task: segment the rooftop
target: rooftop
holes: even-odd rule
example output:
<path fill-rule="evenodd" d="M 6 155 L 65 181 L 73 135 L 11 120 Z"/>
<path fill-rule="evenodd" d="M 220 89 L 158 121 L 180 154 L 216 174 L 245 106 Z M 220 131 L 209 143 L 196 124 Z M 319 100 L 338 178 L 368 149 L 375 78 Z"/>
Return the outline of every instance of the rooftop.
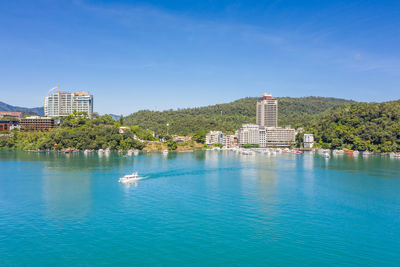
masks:
<path fill-rule="evenodd" d="M 23 119 L 53 119 L 49 117 L 34 116 L 30 116 Z"/>
<path fill-rule="evenodd" d="M 259 100 L 275 100 L 277 99 L 271 96 L 273 95 L 270 94 L 264 93 Z"/>

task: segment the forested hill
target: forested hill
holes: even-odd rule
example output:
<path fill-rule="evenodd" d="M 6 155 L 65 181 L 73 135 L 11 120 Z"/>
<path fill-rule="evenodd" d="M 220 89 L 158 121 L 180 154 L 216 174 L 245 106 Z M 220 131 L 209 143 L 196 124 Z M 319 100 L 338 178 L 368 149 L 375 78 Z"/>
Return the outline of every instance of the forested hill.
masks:
<path fill-rule="evenodd" d="M 169 134 L 188 135 L 198 132 L 200 130 L 220 130 L 232 133 L 244 123 L 255 123 L 256 117 L 256 107 L 257 97 L 239 99 L 234 102 L 203 107 L 182 109 L 177 110 L 155 111 L 143 110 L 132 114 L 124 118 L 124 124 L 129 125 L 137 125 L 143 128 L 152 130 L 159 134 L 166 134 L 166 124 L 169 123 Z M 279 99 L 279 126 L 291 125 L 294 126 L 301 124 L 315 114 L 319 114 L 331 108 L 348 103 L 353 102 L 348 100 L 333 98 L 315 97 L 293 98 L 285 97 Z"/>
<path fill-rule="evenodd" d="M 400 100 L 394 101 L 380 103 L 352 103 L 347 105 L 336 107 L 329 111 L 319 115 L 304 123 L 304 127 L 306 131 L 314 134 L 316 140 L 322 147 L 329 148 L 339 148 L 346 147 L 350 149 L 361 150 L 368 150 L 378 152 L 400 151 Z M 302 134 L 297 137 L 301 138 Z"/>

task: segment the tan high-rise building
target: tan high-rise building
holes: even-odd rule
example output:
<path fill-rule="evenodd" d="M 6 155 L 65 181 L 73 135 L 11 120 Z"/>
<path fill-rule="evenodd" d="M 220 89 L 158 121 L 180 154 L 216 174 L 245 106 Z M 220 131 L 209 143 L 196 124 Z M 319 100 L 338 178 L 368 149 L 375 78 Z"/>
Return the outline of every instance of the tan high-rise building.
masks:
<path fill-rule="evenodd" d="M 263 94 L 261 98 L 257 101 L 256 119 L 256 123 L 260 126 L 265 127 L 278 127 L 277 119 L 278 117 L 278 101 L 277 99 L 272 97 L 272 95 L 268 94 Z"/>

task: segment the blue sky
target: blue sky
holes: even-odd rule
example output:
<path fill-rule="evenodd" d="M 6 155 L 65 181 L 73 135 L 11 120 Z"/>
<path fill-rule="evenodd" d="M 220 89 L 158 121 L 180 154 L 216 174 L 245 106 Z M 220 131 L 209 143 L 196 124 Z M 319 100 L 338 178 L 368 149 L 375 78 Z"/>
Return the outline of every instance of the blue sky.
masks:
<path fill-rule="evenodd" d="M 136 1 L 48 0 L 26 1 L 14 0 L 0 2 L 0 101 L 19 106 L 41 106 L 48 90 L 58 84 L 62 90 L 72 91 L 89 90 L 95 97 L 95 110 L 101 113 L 127 114 L 142 109 L 160 110 L 199 106 L 227 102 L 248 96 L 258 96 L 267 91 L 276 96 L 330 96 L 365 101 L 386 101 L 400 98 L 400 1 L 263 1 L 259 0 L 227 1 L 223 0 L 183 1 Z"/>

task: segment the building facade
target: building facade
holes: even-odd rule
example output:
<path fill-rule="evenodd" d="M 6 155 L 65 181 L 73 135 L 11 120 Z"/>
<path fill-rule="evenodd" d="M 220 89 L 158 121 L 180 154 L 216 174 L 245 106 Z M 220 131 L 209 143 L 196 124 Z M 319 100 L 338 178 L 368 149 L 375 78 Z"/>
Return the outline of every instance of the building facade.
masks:
<path fill-rule="evenodd" d="M 0 132 L 6 131 L 10 131 L 10 122 L 8 121 L 0 120 Z"/>
<path fill-rule="evenodd" d="M 266 146 L 280 146 L 280 147 L 284 146 L 288 146 L 292 145 L 295 141 L 295 139 L 296 133 L 294 129 L 289 128 L 269 127 L 265 129 L 265 140 Z"/>
<path fill-rule="evenodd" d="M 226 135 L 224 140 L 223 145 L 226 148 L 230 148 L 235 147 L 235 136 L 233 135 Z"/>
<path fill-rule="evenodd" d="M 255 145 L 259 145 L 260 143 L 260 126 L 255 124 L 243 124 L 241 128 L 238 131 L 237 136 L 238 140 L 238 144 L 241 146 L 247 144 Z"/>
<path fill-rule="evenodd" d="M 295 141 L 295 130 L 290 128 L 268 127 L 261 127 L 257 125 L 253 124 L 245 124 L 239 129 L 237 134 L 238 138 L 238 143 L 241 147 L 246 144 L 254 145 L 258 145 L 260 147 L 264 147 L 277 146 L 282 147 L 292 145 Z"/>
<path fill-rule="evenodd" d="M 261 127 L 278 127 L 278 101 L 277 99 L 272 97 L 272 95 L 268 94 L 263 94 L 261 98 L 258 99 L 256 106 L 256 123 Z"/>
<path fill-rule="evenodd" d="M 262 128 L 260 128 L 259 133 L 259 147 L 266 147 L 267 143 L 266 145 L 266 131 L 264 127 Z"/>
<path fill-rule="evenodd" d="M 22 113 L 23 112 L 9 111 L 0 111 L 0 117 L 11 117 L 20 118 Z"/>
<path fill-rule="evenodd" d="M 303 147 L 306 148 L 312 148 L 314 143 L 314 138 L 313 134 L 304 134 L 303 139 Z"/>
<path fill-rule="evenodd" d="M 51 117 L 66 116 L 73 113 L 74 111 L 81 112 L 86 112 L 90 117 L 93 112 L 93 95 L 91 95 L 87 92 L 79 92 L 73 93 L 58 91 L 55 93 L 49 95 L 45 97 L 44 111 L 45 116 Z"/>
<path fill-rule="evenodd" d="M 47 117 L 32 116 L 22 119 L 21 119 L 20 123 L 21 131 L 28 131 L 30 130 L 35 131 L 48 130 L 54 128 L 55 124 L 55 123 L 54 119 Z"/>
<path fill-rule="evenodd" d="M 206 136 L 206 144 L 209 145 L 221 144 L 223 145 L 225 140 L 226 134 L 220 131 L 210 131 Z"/>
<path fill-rule="evenodd" d="M 19 126 L 20 122 L 19 121 L 9 120 L 0 120 L 0 132 L 5 131 L 10 131 L 14 129 L 18 129 L 21 127 Z"/>

